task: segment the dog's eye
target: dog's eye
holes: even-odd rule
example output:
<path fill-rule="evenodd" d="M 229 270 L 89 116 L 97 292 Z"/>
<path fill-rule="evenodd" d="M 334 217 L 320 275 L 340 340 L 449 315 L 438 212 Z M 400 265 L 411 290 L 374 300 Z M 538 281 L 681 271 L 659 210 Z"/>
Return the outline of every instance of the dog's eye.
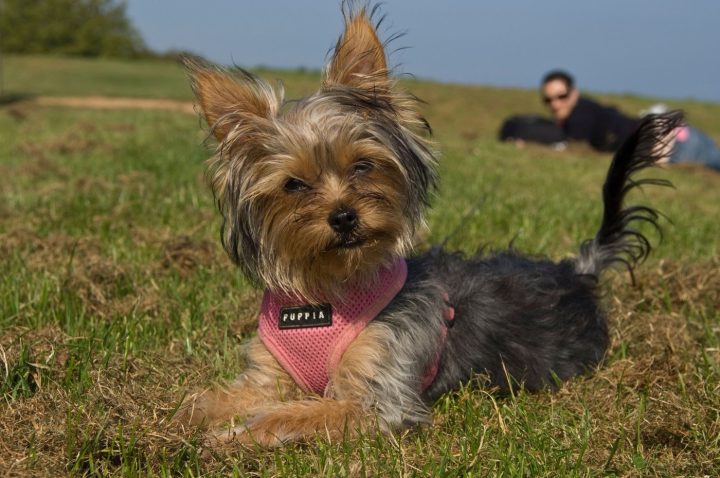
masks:
<path fill-rule="evenodd" d="M 302 181 L 296 178 L 291 178 L 286 181 L 284 187 L 285 191 L 290 192 L 297 192 L 304 191 L 309 189 L 308 185 Z"/>
<path fill-rule="evenodd" d="M 373 163 L 368 160 L 362 159 L 355 162 L 352 166 L 352 174 L 355 175 L 365 174 L 366 173 L 373 169 Z"/>

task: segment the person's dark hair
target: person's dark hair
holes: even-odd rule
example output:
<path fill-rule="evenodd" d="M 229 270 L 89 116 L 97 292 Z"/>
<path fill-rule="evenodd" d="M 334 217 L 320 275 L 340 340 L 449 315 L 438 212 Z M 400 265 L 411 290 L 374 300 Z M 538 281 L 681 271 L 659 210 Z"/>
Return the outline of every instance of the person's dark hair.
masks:
<path fill-rule="evenodd" d="M 574 88 L 574 78 L 570 74 L 565 71 L 561 70 L 552 70 L 544 75 L 542 81 L 541 86 L 543 86 L 550 82 L 555 80 L 559 80 L 563 82 L 566 86 L 569 92 Z"/>

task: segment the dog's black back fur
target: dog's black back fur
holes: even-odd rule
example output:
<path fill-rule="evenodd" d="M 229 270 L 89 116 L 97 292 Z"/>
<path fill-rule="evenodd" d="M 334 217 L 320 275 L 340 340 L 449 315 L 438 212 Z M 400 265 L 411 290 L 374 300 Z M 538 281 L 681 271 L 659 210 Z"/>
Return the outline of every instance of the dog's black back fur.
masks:
<path fill-rule="evenodd" d="M 448 338 L 435 381 L 424 395 L 431 400 L 467 381 L 476 373 L 486 373 L 492 384 L 505 390 L 520 383 L 528 390 L 557 386 L 557 382 L 582 373 L 602 361 L 609 343 L 607 322 L 597 297 L 598 275 L 610 264 L 621 262 L 631 268 L 649 254 L 650 242 L 632 225 L 643 221 L 656 225 L 657 213 L 647 206 L 623 207 L 624 198 L 631 189 L 642 184 L 667 184 L 656 180 L 632 180 L 632 174 L 655 163 L 663 153 L 669 133 L 683 121 L 679 112 L 647 117 L 618 151 L 610 167 L 603 191 L 604 210 L 602 224 L 594 239 L 583 244 L 578 258 L 558 262 L 531 259 L 509 252 L 467 259 L 461 255 L 435 250 L 410 262 L 410 276 L 439 282 L 448 292 L 456 313 L 454 325 L 448 332 Z"/>
<path fill-rule="evenodd" d="M 596 282 L 593 277 L 576 274 L 574 261 L 552 262 L 548 260 L 535 260 L 510 253 L 497 254 L 490 257 L 467 260 L 460 255 L 438 252 L 419 260 L 427 263 L 417 270 L 431 270 L 436 279 L 445 283 L 455 310 L 454 326 L 448 331 L 448 338 L 438 374 L 427 394 L 432 399 L 468 380 L 475 373 L 486 373 L 491 383 L 503 389 L 522 383 L 527 390 L 534 390 L 555 385 L 553 375 L 562 380 L 581 373 L 602 359 L 608 344 L 607 324 L 596 299 Z"/>

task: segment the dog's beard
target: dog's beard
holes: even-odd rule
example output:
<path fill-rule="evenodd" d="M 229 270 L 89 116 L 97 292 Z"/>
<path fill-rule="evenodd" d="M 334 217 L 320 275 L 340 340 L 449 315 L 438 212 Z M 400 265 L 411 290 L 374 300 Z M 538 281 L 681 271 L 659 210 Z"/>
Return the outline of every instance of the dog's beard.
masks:
<path fill-rule="evenodd" d="M 262 282 L 272 289 L 299 295 L 311 301 L 331 300 L 342 296 L 345 288 L 366 286 L 374 280 L 380 268 L 389 264 L 397 257 L 405 255 L 412 248 L 411 233 L 394 227 L 390 230 L 360 231 L 356 234 L 345 236 L 335 235 L 313 241 L 296 237 L 284 236 L 273 242 L 260 266 Z"/>

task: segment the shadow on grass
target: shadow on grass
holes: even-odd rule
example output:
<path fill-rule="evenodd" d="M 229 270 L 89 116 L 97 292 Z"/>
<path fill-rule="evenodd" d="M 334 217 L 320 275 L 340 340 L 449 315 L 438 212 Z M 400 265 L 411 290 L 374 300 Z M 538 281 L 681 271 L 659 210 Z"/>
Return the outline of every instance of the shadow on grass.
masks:
<path fill-rule="evenodd" d="M 6 92 L 2 92 L 0 95 L 0 107 L 11 105 L 19 102 L 26 101 L 33 99 L 36 96 L 28 93 Z"/>

